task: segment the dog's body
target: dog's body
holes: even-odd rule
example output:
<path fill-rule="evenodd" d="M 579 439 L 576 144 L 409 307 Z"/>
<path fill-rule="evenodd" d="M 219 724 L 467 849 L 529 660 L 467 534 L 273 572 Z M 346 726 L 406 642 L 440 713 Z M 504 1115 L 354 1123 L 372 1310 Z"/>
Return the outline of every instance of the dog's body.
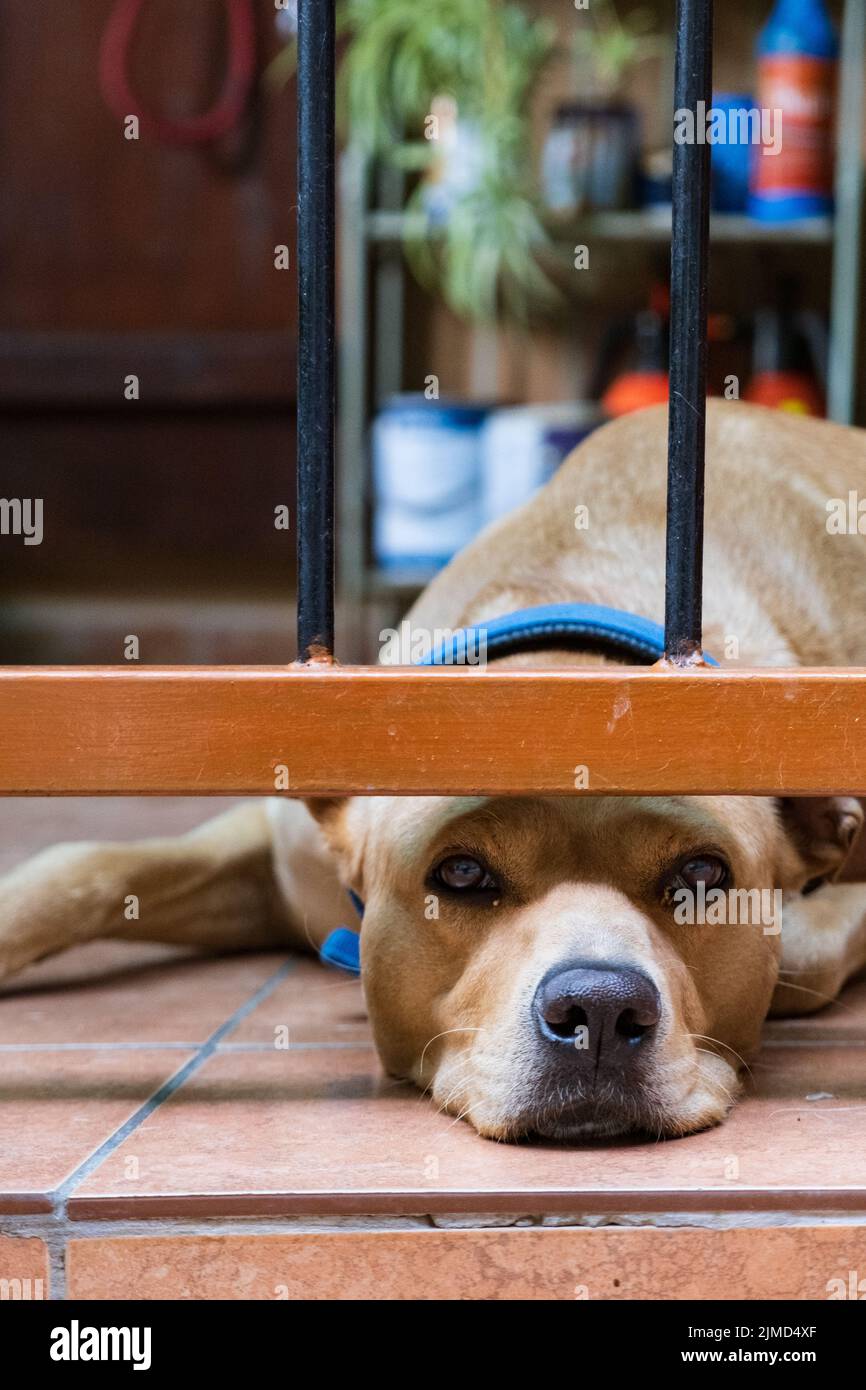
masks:
<path fill-rule="evenodd" d="M 344 889 L 350 885 L 368 904 L 362 935 L 365 991 L 378 1046 L 386 1068 L 431 1090 L 437 1103 L 492 1137 L 515 1138 L 531 1132 L 566 1138 L 642 1129 L 676 1136 L 723 1119 L 736 1090 L 741 1062 L 756 1048 L 767 1011 L 806 1012 L 827 1003 L 866 960 L 866 884 L 828 882 L 843 868 L 862 821 L 860 805 L 847 798 L 567 798 L 364 798 L 305 805 L 288 799 L 246 804 L 185 837 L 132 845 L 68 845 L 44 852 L 0 881 L 0 975 L 79 941 L 114 935 L 238 950 L 287 942 L 313 950 L 352 912 Z M 717 401 L 709 407 L 705 646 L 724 665 L 866 665 L 864 537 L 827 531 L 828 504 L 866 486 L 866 433 Z M 574 601 L 597 603 L 657 618 L 663 610 L 666 412 L 653 410 L 601 430 L 576 452 L 546 489 L 511 517 L 489 529 L 434 580 L 409 615 L 413 630 L 453 629 L 534 605 Z M 672 913 L 676 894 L 700 888 L 782 893 L 783 919 L 682 925 Z M 600 664 L 598 655 L 562 650 L 508 657 L 510 664 Z M 130 894 L 139 899 L 139 919 L 126 922 L 122 906 Z"/>

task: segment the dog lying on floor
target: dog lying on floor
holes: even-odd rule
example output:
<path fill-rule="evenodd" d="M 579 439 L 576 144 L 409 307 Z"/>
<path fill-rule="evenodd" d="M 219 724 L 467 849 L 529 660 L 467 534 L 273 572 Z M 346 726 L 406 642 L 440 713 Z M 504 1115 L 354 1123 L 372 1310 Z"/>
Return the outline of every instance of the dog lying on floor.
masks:
<path fill-rule="evenodd" d="M 638 1132 L 677 1137 L 721 1121 L 735 1099 L 742 1067 L 757 1047 L 766 1014 L 810 1012 L 827 1003 L 866 961 L 866 884 L 836 881 L 851 863 L 864 812 L 850 798 L 616 797 L 352 798 L 302 803 L 285 799 L 247 803 L 181 838 L 118 845 L 69 844 L 42 853 L 0 880 L 0 973 L 6 974 L 70 945 L 100 937 L 140 938 L 229 950 L 284 944 L 317 950 L 334 927 L 352 917 L 347 887 L 365 904 L 362 940 L 363 982 L 377 1046 L 386 1070 L 429 1091 L 438 1107 L 469 1120 L 482 1136 L 512 1140 L 531 1135 L 570 1140 Z M 827 516 L 866 480 L 866 433 L 732 403 L 710 402 L 708 420 L 705 646 L 722 664 L 765 665 L 866 665 L 866 566 L 860 534 L 835 534 Z M 515 514 L 487 530 L 432 582 L 409 615 L 413 629 L 458 628 L 538 605 L 581 601 L 657 618 L 663 611 L 666 412 L 655 408 L 601 429 L 577 450 L 545 489 Z M 756 889 L 782 896 L 782 929 L 750 921 L 682 925 L 673 907 L 678 895 L 719 890 Z M 508 665 L 600 665 L 608 656 L 562 648 L 507 655 Z M 132 893 L 140 902 L 140 920 L 124 921 L 123 902 Z M 575 530 L 577 508 L 589 525 Z"/>

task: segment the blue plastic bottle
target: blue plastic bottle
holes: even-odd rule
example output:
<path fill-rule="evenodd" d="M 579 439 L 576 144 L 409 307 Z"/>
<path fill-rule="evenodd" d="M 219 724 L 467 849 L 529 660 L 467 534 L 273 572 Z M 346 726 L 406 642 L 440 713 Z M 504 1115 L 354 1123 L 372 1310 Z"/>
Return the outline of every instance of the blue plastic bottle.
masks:
<path fill-rule="evenodd" d="M 768 143 L 756 147 L 752 168 L 749 207 L 750 214 L 765 221 L 788 221 L 833 213 L 834 142 L 834 114 L 838 41 L 823 0 L 778 0 L 772 14 L 760 36 L 757 49 L 758 65 L 757 102 L 763 113 L 782 112 L 779 151 L 773 154 Z M 774 131 L 778 131 L 776 115 L 770 115 Z"/>

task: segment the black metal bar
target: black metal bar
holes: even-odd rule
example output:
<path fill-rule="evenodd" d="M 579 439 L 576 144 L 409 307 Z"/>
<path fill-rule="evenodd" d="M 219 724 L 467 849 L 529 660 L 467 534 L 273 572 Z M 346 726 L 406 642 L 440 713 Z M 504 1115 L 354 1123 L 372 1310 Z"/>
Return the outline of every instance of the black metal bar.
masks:
<path fill-rule="evenodd" d="M 707 141 L 706 113 L 711 109 L 712 87 L 713 0 L 678 0 L 675 84 L 675 134 L 673 156 L 673 197 L 671 319 L 665 641 L 667 658 L 681 665 L 695 659 L 701 652 L 707 345 L 707 295 L 710 194 L 710 147 Z"/>
<path fill-rule="evenodd" d="M 298 304 L 297 501 L 298 571 L 298 650 L 300 661 L 331 658 L 334 639 L 334 579 L 335 287 L 335 0 L 298 0 Z"/>

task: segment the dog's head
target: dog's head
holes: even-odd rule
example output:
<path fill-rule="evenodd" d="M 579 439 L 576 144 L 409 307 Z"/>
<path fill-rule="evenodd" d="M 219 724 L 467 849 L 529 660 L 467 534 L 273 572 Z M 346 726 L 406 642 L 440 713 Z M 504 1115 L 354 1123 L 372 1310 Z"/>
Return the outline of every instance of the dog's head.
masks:
<path fill-rule="evenodd" d="M 377 1046 L 387 1070 L 428 1090 L 439 1107 L 467 1119 L 485 1136 L 508 1140 L 533 1135 L 570 1140 L 639 1131 L 674 1137 L 720 1121 L 733 1101 L 743 1060 L 755 1049 L 778 975 L 784 900 L 837 873 L 863 820 L 858 802 L 840 799 L 574 797 L 537 799 L 359 798 L 312 804 L 345 878 L 367 904 L 361 940 L 364 986 Z"/>

